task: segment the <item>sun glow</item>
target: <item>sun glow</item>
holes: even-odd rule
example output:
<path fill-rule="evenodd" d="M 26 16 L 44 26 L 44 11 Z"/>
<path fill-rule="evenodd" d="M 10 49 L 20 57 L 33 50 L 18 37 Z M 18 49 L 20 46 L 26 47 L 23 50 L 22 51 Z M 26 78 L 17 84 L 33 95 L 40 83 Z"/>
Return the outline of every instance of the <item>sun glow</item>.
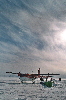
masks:
<path fill-rule="evenodd" d="M 66 41 L 66 30 L 64 30 L 61 34 L 61 39 L 62 41 Z"/>

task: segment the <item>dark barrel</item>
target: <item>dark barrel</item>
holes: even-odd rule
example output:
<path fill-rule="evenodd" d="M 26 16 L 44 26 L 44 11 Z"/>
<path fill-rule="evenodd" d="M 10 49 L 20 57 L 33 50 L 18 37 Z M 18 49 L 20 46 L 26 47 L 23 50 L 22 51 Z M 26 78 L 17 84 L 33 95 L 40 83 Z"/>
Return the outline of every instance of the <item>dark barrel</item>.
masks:
<path fill-rule="evenodd" d="M 61 78 L 59 78 L 59 81 L 61 81 Z"/>

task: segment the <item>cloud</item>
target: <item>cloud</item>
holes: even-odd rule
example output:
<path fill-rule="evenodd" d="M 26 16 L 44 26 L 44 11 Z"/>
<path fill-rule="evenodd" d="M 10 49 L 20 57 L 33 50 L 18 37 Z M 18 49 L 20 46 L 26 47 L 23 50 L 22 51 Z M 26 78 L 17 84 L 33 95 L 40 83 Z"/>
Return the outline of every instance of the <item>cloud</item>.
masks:
<path fill-rule="evenodd" d="M 61 73 L 65 72 L 65 71 L 61 69 L 65 69 L 65 62 L 66 58 L 65 54 L 66 46 L 66 42 L 64 39 L 62 42 L 62 39 L 61 34 L 65 31 L 66 25 L 66 5 L 66 1 L 64 0 L 63 1 L 61 0 L 40 0 L 35 1 L 29 0 L 10 0 L 4 0 L 0 1 L 0 56 L 0 63 L 1 63 L 0 67 L 2 67 L 3 64 L 5 68 L 6 71 L 8 67 L 10 71 L 14 66 L 14 71 L 18 71 L 22 69 L 23 67 L 23 71 L 30 69 L 28 71 L 36 69 L 39 67 L 40 67 L 43 69 L 45 69 L 45 72 L 52 72 L 52 68 L 54 72 L 61 72 Z M 4 71 L 4 68 L 2 68 L 2 71 Z"/>

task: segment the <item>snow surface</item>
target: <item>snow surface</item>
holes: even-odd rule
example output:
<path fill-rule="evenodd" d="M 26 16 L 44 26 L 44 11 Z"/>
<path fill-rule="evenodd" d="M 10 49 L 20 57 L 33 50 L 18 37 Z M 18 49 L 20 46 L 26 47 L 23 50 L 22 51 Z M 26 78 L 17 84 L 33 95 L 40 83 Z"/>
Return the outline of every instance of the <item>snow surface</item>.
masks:
<path fill-rule="evenodd" d="M 57 83 L 57 86 L 49 88 L 41 85 L 42 84 L 37 83 L 39 84 L 26 84 L 28 83 L 22 84 L 18 78 L 16 77 L 0 77 L 0 100 L 66 100 L 66 80 L 63 80 L 60 82 L 57 81 L 58 85 Z"/>

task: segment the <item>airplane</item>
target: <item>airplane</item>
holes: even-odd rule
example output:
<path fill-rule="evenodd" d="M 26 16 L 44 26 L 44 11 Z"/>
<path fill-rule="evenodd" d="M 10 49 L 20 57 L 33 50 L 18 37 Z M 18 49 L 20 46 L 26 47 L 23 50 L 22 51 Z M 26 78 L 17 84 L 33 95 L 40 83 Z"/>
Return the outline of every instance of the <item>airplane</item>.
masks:
<path fill-rule="evenodd" d="M 61 75 L 59 74 L 52 74 L 54 73 L 50 74 L 49 73 L 47 74 L 40 74 L 40 67 L 38 70 L 38 74 L 30 74 L 26 73 L 28 74 L 23 74 L 19 72 L 20 73 L 7 72 L 6 73 L 18 74 L 19 78 L 21 81 L 23 83 L 27 81 L 32 81 L 30 82 L 35 83 L 36 78 L 37 79 L 40 79 L 40 81 L 44 81 L 45 78 L 47 82 L 48 77 L 53 77 L 53 75 Z M 52 81 L 52 78 L 51 79 Z"/>

